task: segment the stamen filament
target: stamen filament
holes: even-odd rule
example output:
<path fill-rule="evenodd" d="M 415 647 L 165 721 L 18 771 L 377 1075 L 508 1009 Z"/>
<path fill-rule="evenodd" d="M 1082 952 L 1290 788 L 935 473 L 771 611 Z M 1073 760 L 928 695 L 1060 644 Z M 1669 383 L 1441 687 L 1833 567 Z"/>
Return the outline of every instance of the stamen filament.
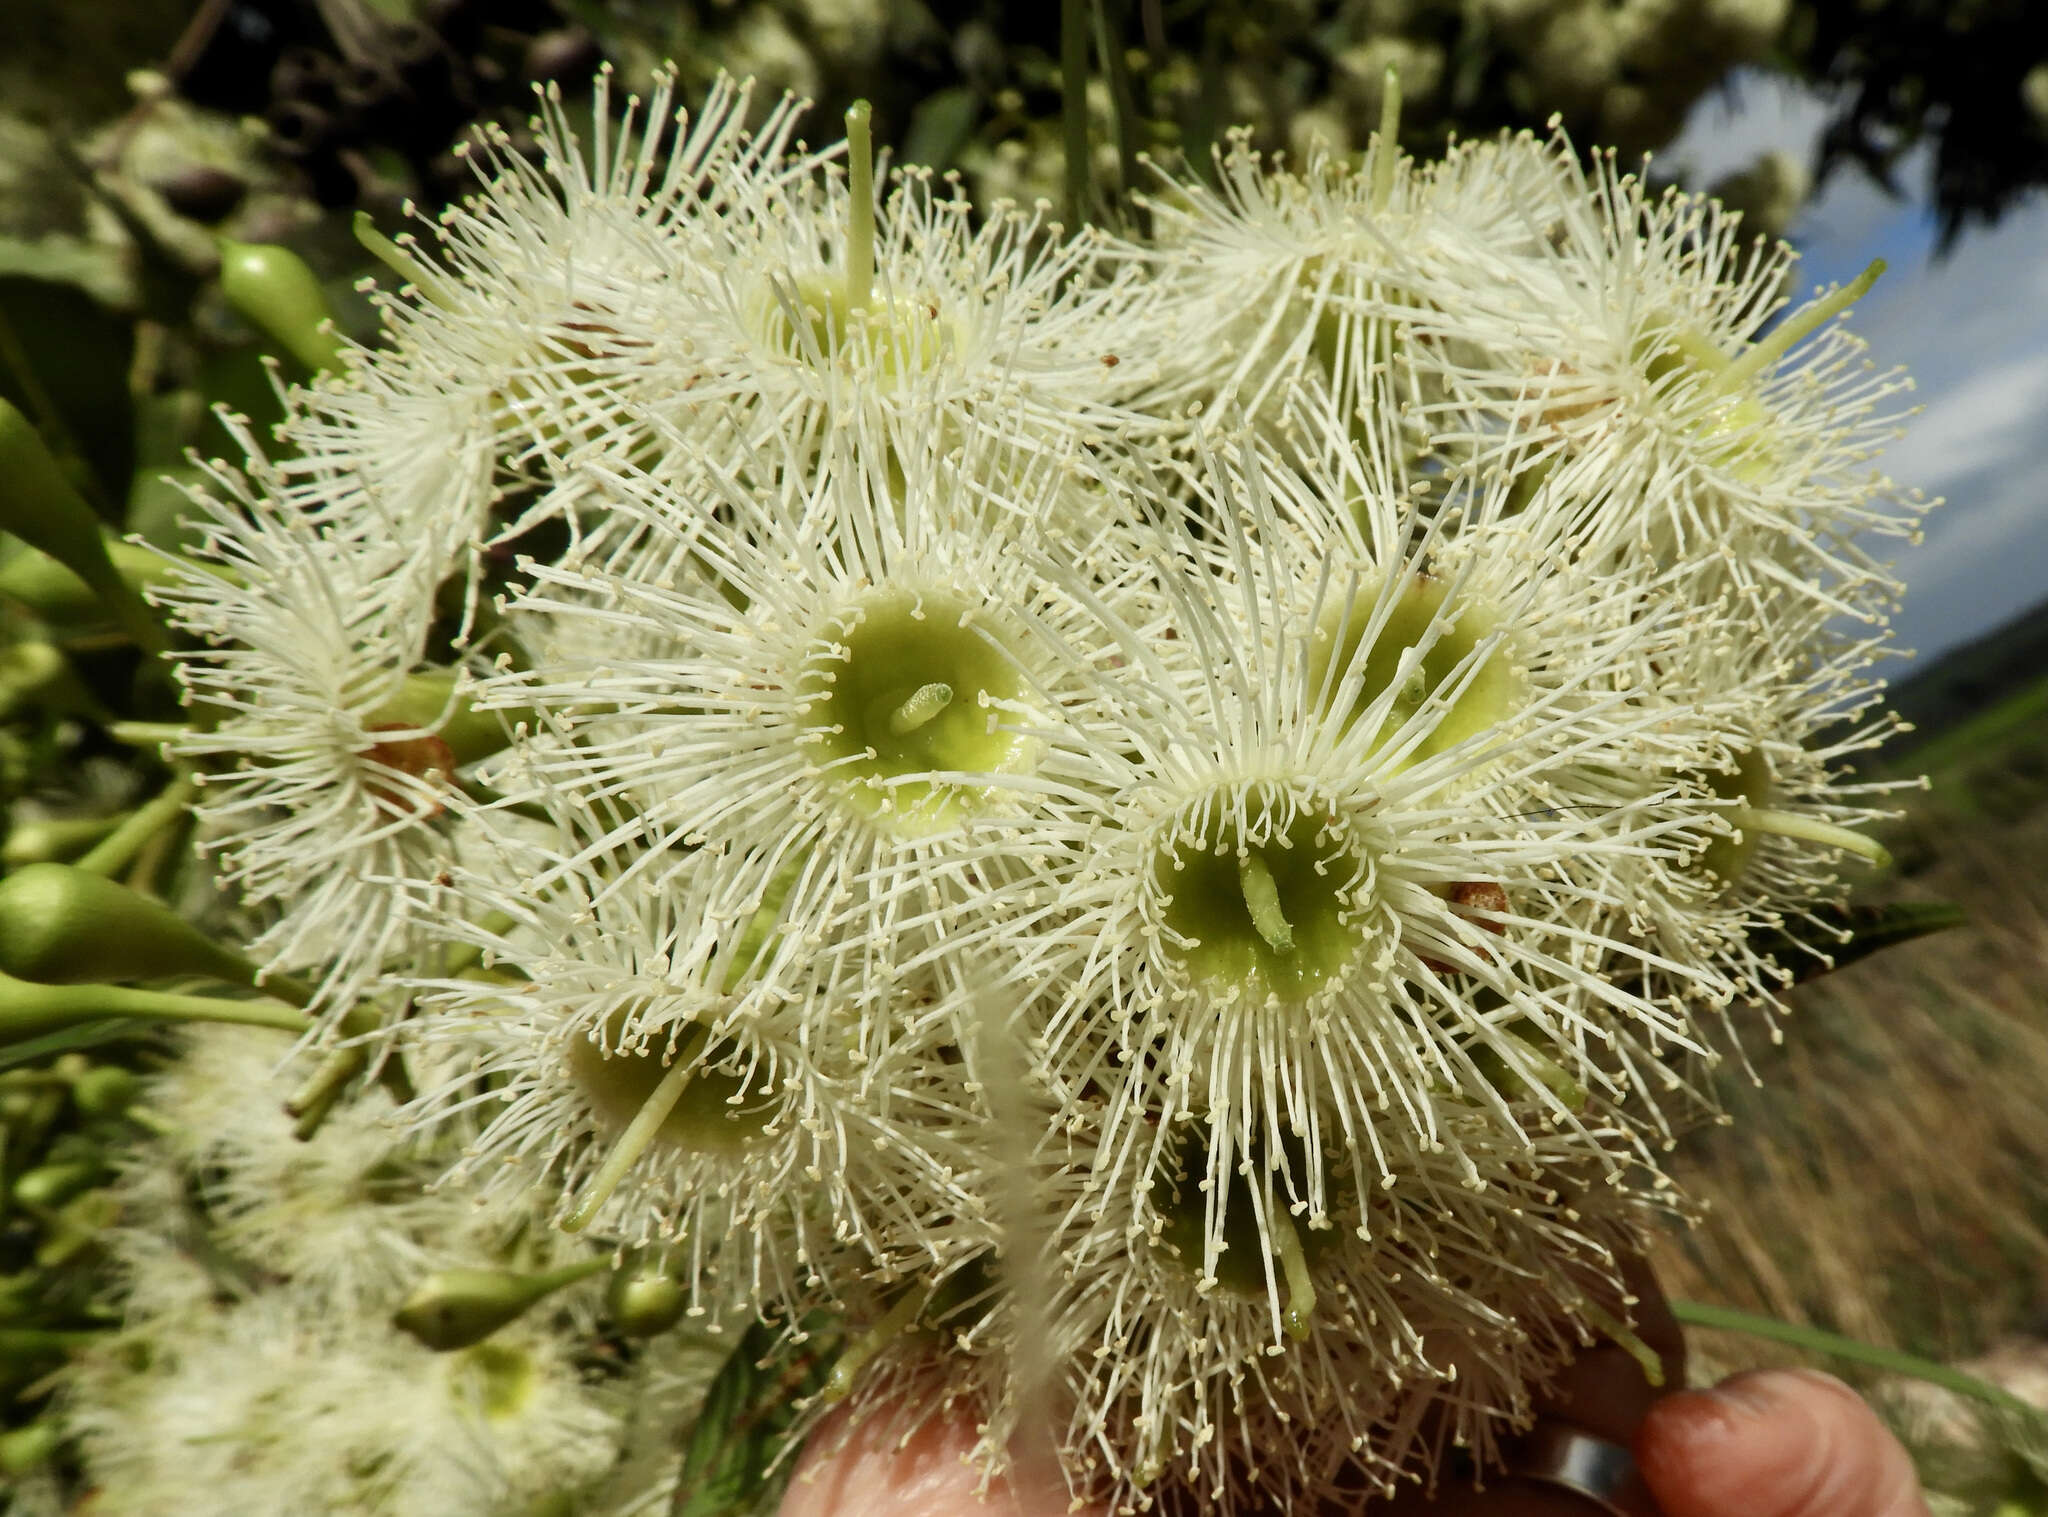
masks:
<path fill-rule="evenodd" d="M 1853 829 L 1814 818 L 1780 810 L 1744 807 L 1734 809 L 1731 819 L 1739 828 L 1795 838 L 1841 849 L 1860 856 L 1876 867 L 1885 868 L 1891 865 L 1892 857 L 1882 845 Z"/>
<path fill-rule="evenodd" d="M 1887 269 L 1884 259 L 1875 259 L 1854 281 L 1812 301 L 1786 317 L 1779 325 L 1721 371 L 1710 385 L 1709 393 L 1726 394 L 1745 384 L 1811 332 L 1861 299 Z"/>
<path fill-rule="evenodd" d="M 842 1399 L 851 1392 L 861 1369 L 899 1333 L 914 1321 L 918 1309 L 927 1297 L 913 1285 L 876 1325 L 841 1352 L 830 1373 L 822 1392 L 822 1399 L 828 1404 Z"/>
<path fill-rule="evenodd" d="M 1278 953 L 1290 953 L 1295 948 L 1291 925 L 1284 916 L 1276 884 L 1261 854 L 1247 851 L 1239 860 L 1240 885 L 1253 924 L 1263 939 Z"/>
<path fill-rule="evenodd" d="M 1287 1289 L 1287 1299 L 1282 1314 L 1283 1328 L 1295 1341 L 1306 1341 L 1317 1302 L 1317 1295 L 1300 1238 L 1284 1203 L 1276 1197 L 1270 1209 L 1271 1229 Z"/>
<path fill-rule="evenodd" d="M 872 148 L 870 126 L 872 110 L 870 102 L 859 99 L 846 112 L 846 122 L 851 222 L 846 247 L 846 288 L 849 312 L 865 310 L 871 298 L 874 270 L 875 227 Z"/>
<path fill-rule="evenodd" d="M 560 1224 L 564 1232 L 579 1232 L 586 1228 L 651 1142 L 674 1108 L 697 1069 L 689 1059 L 681 1055 L 651 1093 L 606 1158 L 581 1205 Z"/>
<path fill-rule="evenodd" d="M 892 735 L 903 736 L 925 725 L 939 715 L 953 699 L 954 691 L 949 683 L 933 682 L 921 686 L 890 715 L 888 725 Z"/>
<path fill-rule="evenodd" d="M 1382 109 L 1378 130 L 1372 149 L 1371 209 L 1375 212 L 1383 211 L 1391 197 L 1398 154 L 1398 130 L 1402 101 L 1398 70 L 1390 64 L 1384 72 Z"/>

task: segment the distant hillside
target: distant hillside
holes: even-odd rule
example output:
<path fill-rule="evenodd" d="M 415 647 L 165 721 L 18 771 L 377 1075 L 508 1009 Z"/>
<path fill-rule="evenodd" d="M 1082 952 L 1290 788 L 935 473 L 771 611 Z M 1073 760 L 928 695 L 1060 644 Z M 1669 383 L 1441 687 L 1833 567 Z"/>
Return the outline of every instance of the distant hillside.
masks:
<path fill-rule="evenodd" d="M 1887 744 L 1878 761 L 1889 767 L 1962 725 L 2048 681 L 2048 599 L 1991 632 L 1951 651 L 1891 687 L 1887 700 L 1916 730 Z"/>

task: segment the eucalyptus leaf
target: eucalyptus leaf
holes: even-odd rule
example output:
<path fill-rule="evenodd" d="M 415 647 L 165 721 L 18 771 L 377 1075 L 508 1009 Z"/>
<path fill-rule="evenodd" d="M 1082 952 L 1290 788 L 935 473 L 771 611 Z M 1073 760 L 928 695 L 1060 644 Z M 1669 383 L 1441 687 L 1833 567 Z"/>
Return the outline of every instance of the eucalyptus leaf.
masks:
<path fill-rule="evenodd" d="M 79 1051 L 135 1037 L 146 1032 L 146 1025 L 133 1018 L 119 1017 L 73 1026 L 36 1038 L 0 1047 L 0 1070 L 33 1063 L 69 1052 Z"/>
<path fill-rule="evenodd" d="M 1824 976 L 1881 950 L 1967 923 L 1968 915 L 1962 906 L 1944 902 L 1910 902 L 1881 905 L 1854 905 L 1815 912 L 1822 924 L 1842 935 L 1838 942 L 1826 943 L 1809 927 L 1802 930 L 1800 942 L 1783 933 L 1764 934 L 1752 945 L 1776 959 L 1801 983 Z"/>
<path fill-rule="evenodd" d="M 788 1468 L 782 1459 L 802 1402 L 819 1391 L 841 1346 L 838 1324 L 823 1313 L 812 1313 L 793 1332 L 787 1323 L 757 1322 L 750 1326 L 714 1379 L 685 1442 L 682 1469 L 668 1517 L 742 1517 L 759 1509 Z"/>

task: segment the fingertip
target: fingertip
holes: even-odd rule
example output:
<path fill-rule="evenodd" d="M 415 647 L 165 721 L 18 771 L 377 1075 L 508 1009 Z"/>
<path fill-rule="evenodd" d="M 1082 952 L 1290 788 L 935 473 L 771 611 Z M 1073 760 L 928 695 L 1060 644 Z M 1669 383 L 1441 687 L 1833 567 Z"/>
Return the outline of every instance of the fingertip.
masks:
<path fill-rule="evenodd" d="M 1684 1392 L 1662 1399 L 1647 1415 L 1635 1441 L 1638 1465 L 1667 1517 L 1927 1517 L 1909 1456 L 1862 1399 L 1837 1379 L 1811 1370 L 1752 1372 L 1734 1377 L 1711 1391 Z"/>
<path fill-rule="evenodd" d="M 984 1485 L 981 1469 L 971 1459 L 979 1435 L 971 1420 L 956 1411 L 939 1411 L 910 1425 L 881 1408 L 856 1421 L 845 1409 L 826 1419 L 811 1436 L 778 1508 L 778 1517 L 864 1517 L 885 1513 L 892 1517 L 1068 1517 L 1073 1510 L 1068 1492 L 1036 1481 L 1024 1492 L 1000 1477 Z M 1099 1509 L 1090 1507 L 1078 1517 L 1101 1517 Z"/>

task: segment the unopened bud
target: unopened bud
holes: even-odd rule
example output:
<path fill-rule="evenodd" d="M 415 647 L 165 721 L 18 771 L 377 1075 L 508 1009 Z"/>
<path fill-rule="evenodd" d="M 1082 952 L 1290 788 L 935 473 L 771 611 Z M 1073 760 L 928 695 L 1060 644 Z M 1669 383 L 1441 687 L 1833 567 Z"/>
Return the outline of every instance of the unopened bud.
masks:
<path fill-rule="evenodd" d="M 649 1338 L 665 1332 L 681 1320 L 689 1299 L 682 1285 L 654 1260 L 642 1260 L 613 1273 L 607 1291 L 607 1309 L 617 1329 L 627 1337 Z"/>
<path fill-rule="evenodd" d="M 113 1118 L 124 1114 L 141 1093 L 142 1081 L 131 1071 L 115 1065 L 102 1065 L 91 1069 L 76 1078 L 72 1085 L 73 1100 L 81 1114 L 89 1118 Z"/>
<path fill-rule="evenodd" d="M 15 1181 L 11 1191 L 15 1201 L 25 1208 L 40 1210 L 55 1207 L 91 1188 L 105 1176 L 105 1165 L 95 1160 L 80 1160 L 70 1162 L 41 1165 L 22 1174 Z"/>
<path fill-rule="evenodd" d="M 599 1256 L 549 1273 L 522 1275 L 507 1271 L 458 1269 L 435 1272 L 420 1283 L 393 1315 L 394 1324 L 428 1347 L 440 1353 L 474 1346 L 510 1323 L 550 1293 L 606 1268 L 608 1261 Z"/>
<path fill-rule="evenodd" d="M 0 881 L 0 972 L 42 984 L 93 984 L 185 976 L 202 976 L 240 985 L 254 985 L 258 970 L 248 959 L 216 943 L 169 908 L 150 897 L 73 865 L 48 863 L 28 865 Z"/>
<path fill-rule="evenodd" d="M 52 1422 L 44 1420 L 0 1434 L 0 1474 L 17 1477 L 30 1473 L 47 1462 L 61 1444 L 61 1434 Z"/>
<path fill-rule="evenodd" d="M 276 244 L 249 244 L 221 238 L 220 284 L 223 296 L 238 313 L 280 344 L 307 369 L 316 372 L 339 369 L 345 346 L 333 329 L 332 312 L 316 275 L 298 255 Z"/>

